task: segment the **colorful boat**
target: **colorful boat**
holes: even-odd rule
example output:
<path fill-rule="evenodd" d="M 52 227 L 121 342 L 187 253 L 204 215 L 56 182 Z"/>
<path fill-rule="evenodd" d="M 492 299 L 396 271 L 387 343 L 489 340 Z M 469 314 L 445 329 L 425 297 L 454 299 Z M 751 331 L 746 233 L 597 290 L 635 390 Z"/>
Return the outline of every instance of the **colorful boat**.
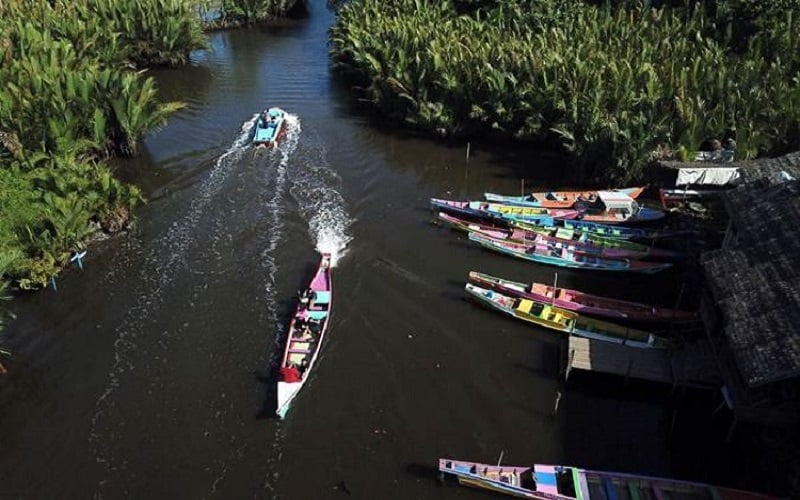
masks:
<path fill-rule="evenodd" d="M 490 221 L 484 222 L 472 222 L 440 211 L 438 215 L 439 220 L 446 223 L 453 228 L 465 232 L 475 232 L 499 239 L 508 239 L 518 241 L 530 241 L 535 240 L 535 235 L 540 234 L 546 236 L 609 249 L 625 249 L 648 258 L 661 259 L 680 258 L 680 253 L 650 246 L 619 238 L 605 238 L 591 233 L 563 227 L 523 224 L 507 227 Z"/>
<path fill-rule="evenodd" d="M 432 209 L 437 209 L 476 219 L 504 219 L 513 218 L 518 220 L 535 221 L 550 220 L 554 218 L 561 218 L 570 219 L 580 216 L 580 211 L 569 209 L 552 209 L 537 207 L 524 207 L 491 203 L 480 201 L 459 201 L 431 198 L 430 203 Z"/>
<path fill-rule="evenodd" d="M 283 419 L 293 400 L 307 380 L 317 358 L 328 327 L 332 306 L 331 258 L 329 254 L 323 254 L 318 268 L 308 288 L 302 295 L 289 325 L 286 346 L 280 366 L 280 373 L 277 388 L 277 415 Z"/>
<path fill-rule="evenodd" d="M 569 219 L 556 219 L 546 224 L 588 233 L 605 238 L 646 240 L 672 237 L 687 233 L 687 231 L 657 231 L 640 228 L 629 227 L 617 225 L 609 225 L 581 220 Z M 527 228 L 530 222 L 510 220 L 508 223 L 516 227 Z"/>
<path fill-rule="evenodd" d="M 596 202 L 598 198 L 598 191 L 557 191 L 535 192 L 525 196 L 508 196 L 491 193 L 484 193 L 485 199 L 489 201 L 514 204 L 523 204 L 536 207 L 555 208 L 572 208 L 583 209 L 588 208 L 588 205 Z M 629 188 L 614 189 L 609 191 L 624 193 L 631 198 L 636 199 L 646 189 L 643 187 L 633 187 Z"/>
<path fill-rule="evenodd" d="M 590 222 L 613 224 L 619 223 L 646 222 L 658 220 L 665 216 L 665 211 L 642 206 L 634 199 L 623 193 L 612 191 L 598 191 L 598 198 L 596 202 L 588 205 L 579 220 Z"/>
<path fill-rule="evenodd" d="M 469 297 L 482 304 L 516 318 L 543 327 L 577 336 L 641 348 L 666 348 L 668 344 L 666 339 L 644 331 L 584 316 L 572 311 L 556 307 L 552 303 L 516 297 L 468 283 L 464 287 Z"/>
<path fill-rule="evenodd" d="M 697 321 L 699 316 L 696 312 L 660 307 L 654 307 L 644 304 L 626 301 L 593 295 L 574 290 L 562 288 L 555 288 L 549 285 L 534 282 L 530 284 L 512 281 L 477 272 L 471 271 L 469 275 L 469 281 L 482 287 L 494 290 L 507 295 L 539 301 L 551 303 L 558 307 L 583 314 L 587 314 L 620 320 L 656 322 L 665 322 L 674 321 L 678 322 Z"/>
<path fill-rule="evenodd" d="M 663 500 L 670 499 L 693 500 L 777 500 L 777 498 L 763 494 L 715 486 L 703 483 L 632 474 L 581 469 L 576 467 L 544 465 L 520 466 L 496 465 L 456 460 L 444 458 L 439 460 L 439 470 L 442 475 L 455 477 L 462 484 L 506 494 L 516 497 L 540 500 L 597 500 L 646 499 Z"/>
<path fill-rule="evenodd" d="M 268 148 L 276 145 L 278 140 L 285 134 L 285 122 L 286 112 L 279 108 L 273 107 L 261 113 L 257 119 L 254 129 L 253 144 L 258 147 L 264 147 Z"/>
<path fill-rule="evenodd" d="M 716 190 L 703 190 L 681 189 L 659 189 L 659 195 L 663 210 L 670 210 L 683 204 L 696 203 L 711 199 L 718 199 L 726 190 L 722 189 Z"/>
<path fill-rule="evenodd" d="M 662 210 L 654 209 L 641 206 L 636 200 L 621 191 L 596 191 L 597 195 L 591 202 L 587 199 L 576 202 L 571 206 L 582 213 L 578 218 L 583 221 L 611 224 L 627 222 L 645 222 L 657 220 L 662 218 L 666 215 Z M 524 197 L 517 197 L 515 201 L 507 201 L 517 206 L 523 206 L 533 208 L 541 207 L 540 201 L 525 201 Z"/>
<path fill-rule="evenodd" d="M 534 245 L 507 240 L 501 240 L 474 233 L 468 234 L 470 240 L 480 244 L 485 248 L 526 260 L 562 267 L 584 269 L 611 271 L 654 273 L 670 267 L 672 263 L 658 262 L 651 262 L 627 259 L 614 259 L 604 258 L 577 250 L 568 245 L 541 243 Z"/>

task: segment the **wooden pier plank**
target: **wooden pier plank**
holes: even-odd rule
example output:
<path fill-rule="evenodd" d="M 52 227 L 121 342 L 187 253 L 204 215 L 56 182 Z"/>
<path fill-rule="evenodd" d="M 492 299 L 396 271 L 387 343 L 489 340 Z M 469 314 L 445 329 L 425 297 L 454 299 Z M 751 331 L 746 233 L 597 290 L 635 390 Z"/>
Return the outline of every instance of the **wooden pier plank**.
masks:
<path fill-rule="evenodd" d="M 719 377 L 711 359 L 703 355 L 703 350 L 700 345 L 689 344 L 680 350 L 671 351 L 664 349 L 645 349 L 626 346 L 613 343 L 574 336 L 570 336 L 565 351 L 566 357 L 563 361 L 564 373 L 568 373 L 573 369 L 598 372 L 675 385 L 710 388 L 719 387 L 718 381 Z"/>

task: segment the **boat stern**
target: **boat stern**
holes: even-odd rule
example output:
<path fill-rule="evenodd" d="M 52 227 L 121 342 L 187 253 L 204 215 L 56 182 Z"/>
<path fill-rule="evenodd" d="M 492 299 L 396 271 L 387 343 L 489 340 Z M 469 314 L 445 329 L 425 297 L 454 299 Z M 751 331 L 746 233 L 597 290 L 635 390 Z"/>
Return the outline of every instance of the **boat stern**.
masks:
<path fill-rule="evenodd" d="M 279 381 L 277 387 L 277 405 L 276 414 L 279 418 L 283 419 L 288 411 L 293 400 L 302 387 L 302 382 L 287 382 Z"/>

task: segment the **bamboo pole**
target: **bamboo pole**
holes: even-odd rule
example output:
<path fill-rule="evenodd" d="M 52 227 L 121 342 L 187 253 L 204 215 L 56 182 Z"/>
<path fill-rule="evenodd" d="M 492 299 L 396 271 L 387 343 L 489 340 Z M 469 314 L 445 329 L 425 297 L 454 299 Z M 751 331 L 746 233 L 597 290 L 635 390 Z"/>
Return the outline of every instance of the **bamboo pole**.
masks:
<path fill-rule="evenodd" d="M 559 408 L 562 397 L 562 393 L 559 389 L 556 394 L 552 416 L 556 416 Z"/>

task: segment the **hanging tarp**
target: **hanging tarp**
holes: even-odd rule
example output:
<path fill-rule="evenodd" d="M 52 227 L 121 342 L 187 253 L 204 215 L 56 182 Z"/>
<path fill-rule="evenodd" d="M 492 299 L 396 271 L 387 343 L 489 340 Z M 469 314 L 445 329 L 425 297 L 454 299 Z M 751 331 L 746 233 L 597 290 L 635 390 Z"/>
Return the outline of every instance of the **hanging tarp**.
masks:
<path fill-rule="evenodd" d="M 713 168 L 679 168 L 676 186 L 697 185 L 708 185 L 721 186 L 735 184 L 741 176 L 737 168 L 726 168 L 717 167 Z"/>

